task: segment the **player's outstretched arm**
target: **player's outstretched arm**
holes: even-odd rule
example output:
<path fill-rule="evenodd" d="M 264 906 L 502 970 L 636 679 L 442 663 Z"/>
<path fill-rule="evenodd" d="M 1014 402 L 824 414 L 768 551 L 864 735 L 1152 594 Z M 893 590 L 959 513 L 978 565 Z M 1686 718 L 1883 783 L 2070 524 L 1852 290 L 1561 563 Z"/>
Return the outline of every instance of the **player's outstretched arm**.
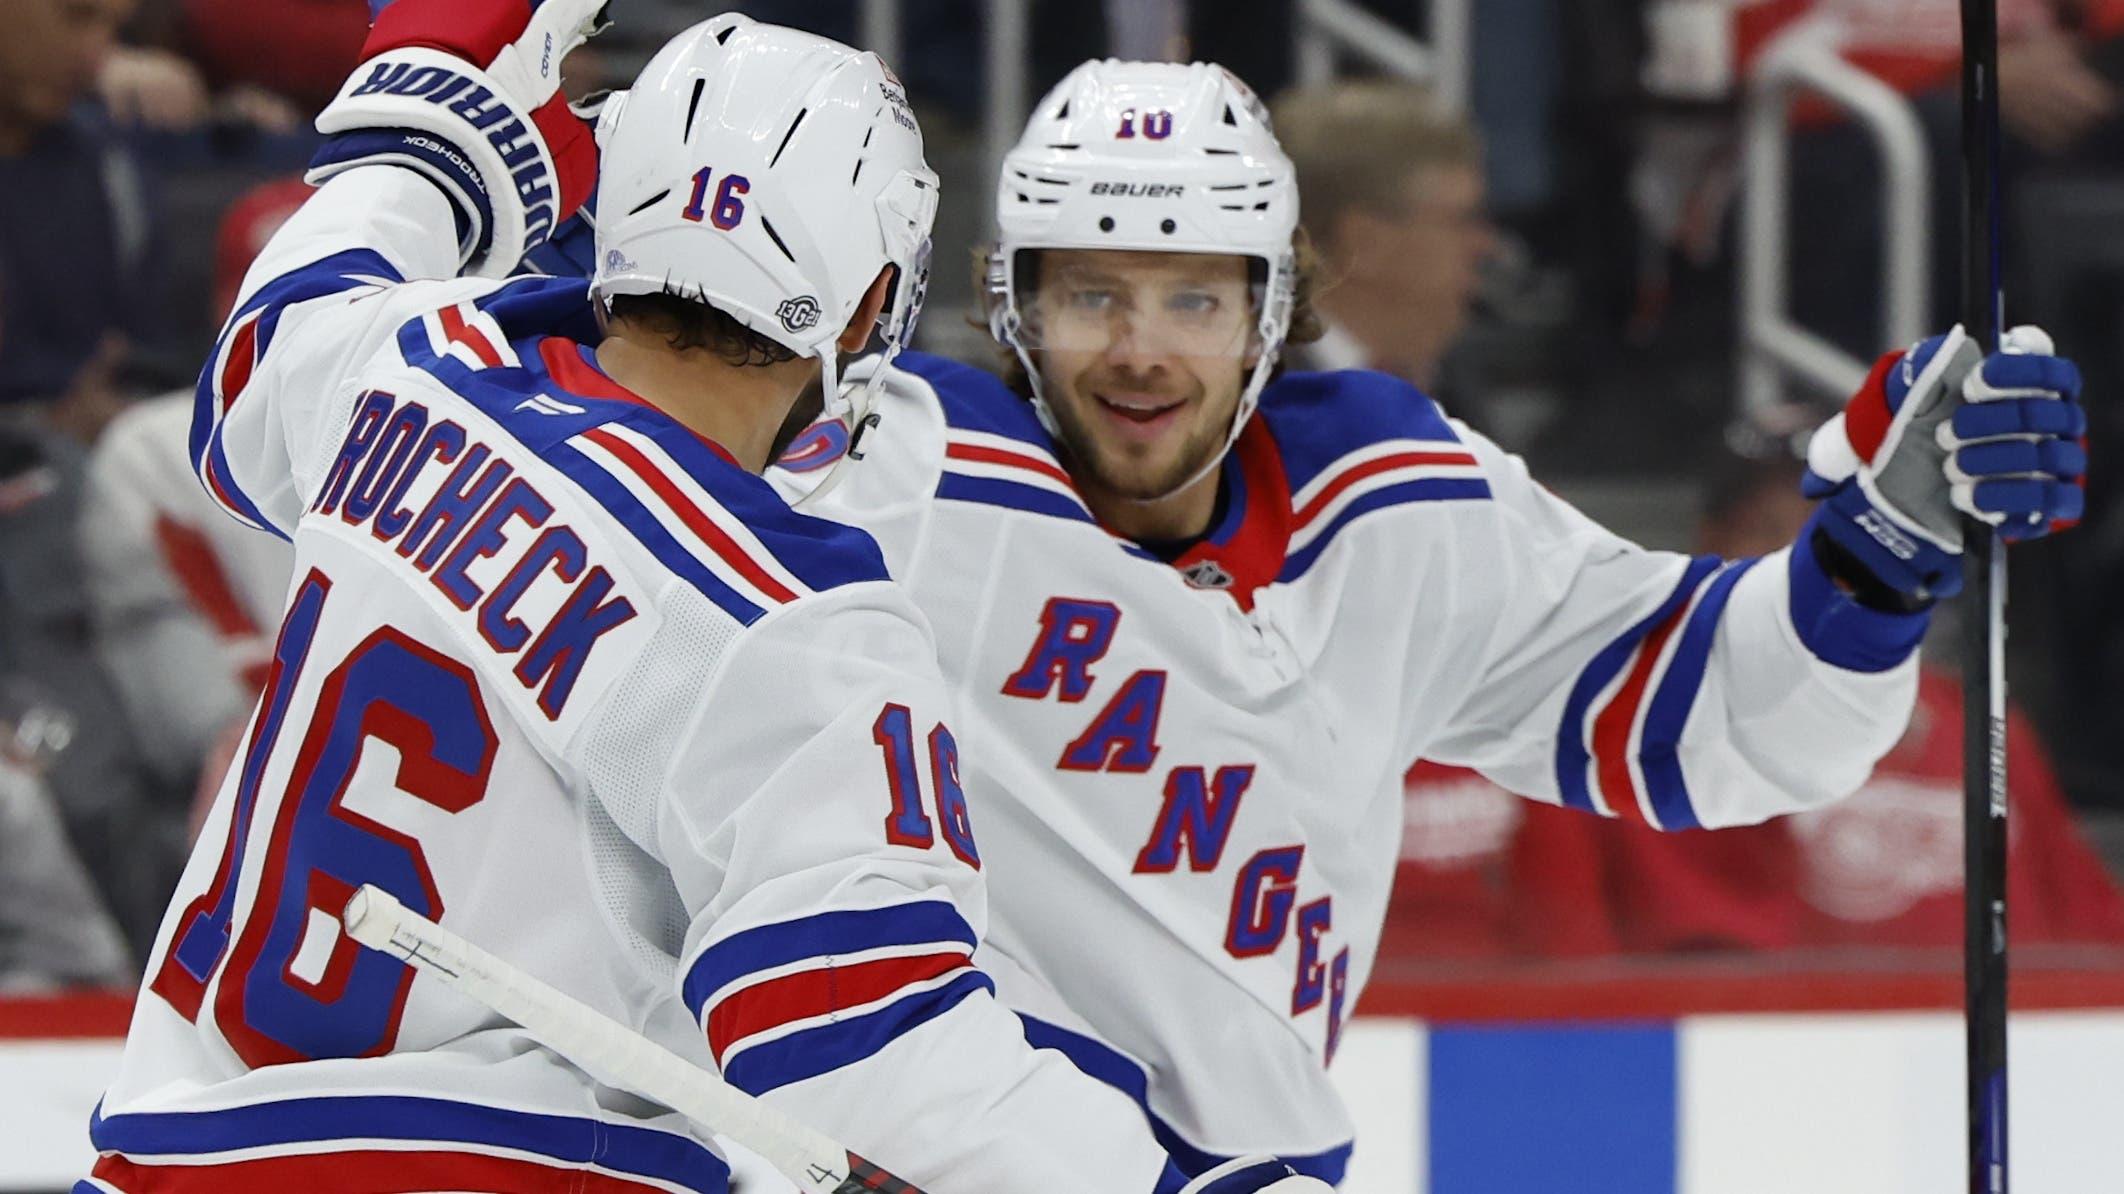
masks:
<path fill-rule="evenodd" d="M 1511 789 L 1588 811 L 1673 829 L 1750 823 L 1841 798 L 1854 790 L 1902 733 L 1915 697 L 1915 654 L 1934 602 L 1958 589 L 1958 510 L 1974 513 L 2016 539 L 2039 535 L 2078 515 L 2083 467 L 2077 373 L 2038 332 L 2010 335 L 2007 352 L 1981 363 L 1958 331 L 1884 359 L 1841 417 L 1823 429 L 1810 454 L 1810 493 L 1824 500 L 1792 547 L 1759 560 L 1691 559 L 1639 549 L 1600 529 L 1528 479 L 1521 463 L 1475 440 L 1497 493 L 1503 549 L 1493 600 L 1502 613 L 1472 675 L 1469 700 L 1444 736 L 1416 747 L 1431 758 L 1477 767 Z"/>
<path fill-rule="evenodd" d="M 560 58 L 588 35 L 599 5 L 588 0 L 553 0 L 531 7 L 517 0 L 396 0 L 377 17 L 357 68 L 317 122 L 328 137 L 308 176 L 321 189 L 278 231 L 252 266 L 199 382 L 190 449 L 195 468 L 215 500 L 241 521 L 285 535 L 303 507 L 299 474 L 351 412 L 355 395 L 344 386 L 359 362 L 417 310 L 446 305 L 445 296 L 402 294 L 395 285 L 417 279 L 451 279 L 463 272 L 500 276 L 580 204 L 595 178 L 596 156 L 592 130 L 568 109 L 558 91 Z"/>

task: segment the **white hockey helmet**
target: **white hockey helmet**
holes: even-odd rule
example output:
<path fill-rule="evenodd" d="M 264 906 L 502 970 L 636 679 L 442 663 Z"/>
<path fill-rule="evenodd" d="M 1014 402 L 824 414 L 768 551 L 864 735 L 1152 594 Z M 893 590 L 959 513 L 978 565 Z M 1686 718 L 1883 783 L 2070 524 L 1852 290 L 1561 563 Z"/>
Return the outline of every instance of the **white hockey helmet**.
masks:
<path fill-rule="evenodd" d="M 1294 168 L 1273 134 L 1266 108 L 1244 82 L 1216 63 L 1176 64 L 1109 60 L 1088 61 L 1071 72 L 1038 103 L 1020 140 L 1004 160 L 996 201 L 1000 237 L 987 265 L 986 297 L 990 333 L 1017 353 L 1031 380 L 1035 409 L 1051 433 L 1057 425 L 1043 397 L 1019 292 L 1024 253 L 1044 249 L 1109 249 L 1239 255 L 1255 259 L 1255 359 L 1224 446 L 1237 440 L 1273 370 L 1290 325 L 1296 280 L 1294 240 L 1300 210 Z"/>
<path fill-rule="evenodd" d="M 828 409 L 859 432 L 875 388 L 844 394 L 838 380 L 837 340 L 883 266 L 896 266 L 897 284 L 878 322 L 888 363 L 910 336 L 926 287 L 938 181 L 924 161 L 921 135 L 900 83 L 877 56 L 813 35 L 724 13 L 677 35 L 650 60 L 632 89 L 608 98 L 597 123 L 602 155 L 592 292 L 608 309 L 614 295 L 672 293 L 712 306 L 794 352 L 819 358 Z"/>

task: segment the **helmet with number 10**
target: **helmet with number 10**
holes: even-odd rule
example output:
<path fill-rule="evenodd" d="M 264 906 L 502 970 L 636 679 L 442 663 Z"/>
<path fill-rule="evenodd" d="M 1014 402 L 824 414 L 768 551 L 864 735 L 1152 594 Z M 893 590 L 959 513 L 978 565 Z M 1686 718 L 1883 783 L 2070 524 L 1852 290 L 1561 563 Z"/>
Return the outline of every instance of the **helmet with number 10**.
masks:
<path fill-rule="evenodd" d="M 1067 445 L 1079 481 L 1129 501 L 1152 502 L 1179 492 L 1213 471 L 1243 429 L 1275 367 L 1293 314 L 1298 200 L 1293 166 L 1279 147 L 1262 104 L 1247 86 L 1222 67 L 1108 60 L 1082 64 L 1040 101 L 1021 139 L 1004 161 L 997 194 L 999 240 L 987 263 L 989 330 L 1023 363 L 1039 417 Z"/>
<path fill-rule="evenodd" d="M 709 19 L 673 39 L 649 61 L 633 88 L 608 98 L 598 123 L 601 164 L 592 291 L 608 308 L 614 296 L 668 293 L 712 306 L 795 353 L 819 359 L 830 411 L 859 427 L 872 392 L 840 393 L 836 342 L 881 272 L 891 266 L 896 278 L 878 325 L 889 360 L 910 336 L 926 284 L 938 179 L 924 162 L 921 136 L 900 83 L 877 57 L 820 37 L 727 14 Z"/>

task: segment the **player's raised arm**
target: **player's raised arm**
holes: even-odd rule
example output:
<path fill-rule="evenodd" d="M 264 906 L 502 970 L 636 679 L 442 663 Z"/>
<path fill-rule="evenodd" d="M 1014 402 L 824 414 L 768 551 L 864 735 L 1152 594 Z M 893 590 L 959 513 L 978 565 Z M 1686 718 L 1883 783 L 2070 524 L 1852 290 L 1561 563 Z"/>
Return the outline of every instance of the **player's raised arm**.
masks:
<path fill-rule="evenodd" d="M 377 292 L 413 280 L 504 275 L 582 203 L 596 177 L 596 152 L 591 127 L 569 110 L 559 92 L 560 60 L 592 32 L 598 0 L 548 0 L 526 21 L 509 16 L 522 0 L 399 0 L 383 8 L 362 51 L 362 60 L 317 122 L 327 137 L 307 177 L 321 189 L 279 230 L 253 264 L 199 381 L 189 455 L 216 502 L 242 522 L 286 536 L 303 505 L 304 476 L 351 416 L 358 394 L 346 385 L 357 360 L 424 304 L 441 307 L 448 299 L 426 293 L 379 299 Z"/>
<path fill-rule="evenodd" d="M 1671 829 L 1745 824 L 1841 798 L 1856 788 L 1905 729 L 1917 680 L 1914 659 L 1934 602 L 1959 590 L 1959 511 L 1968 511 L 2023 539 L 2078 516 L 2083 467 L 2077 373 L 2032 332 L 1977 369 L 1977 353 L 1958 330 L 1883 359 L 1843 414 L 1818 433 L 1810 458 L 1809 494 L 1823 501 L 1790 548 L 1758 560 L 1693 559 L 1642 550 L 1608 533 L 1530 480 L 1522 463 L 1473 436 L 1499 506 L 1498 618 L 1470 699 L 1442 736 L 1417 747 L 1427 757 L 1475 766 L 1510 788 L 1582 809 Z"/>

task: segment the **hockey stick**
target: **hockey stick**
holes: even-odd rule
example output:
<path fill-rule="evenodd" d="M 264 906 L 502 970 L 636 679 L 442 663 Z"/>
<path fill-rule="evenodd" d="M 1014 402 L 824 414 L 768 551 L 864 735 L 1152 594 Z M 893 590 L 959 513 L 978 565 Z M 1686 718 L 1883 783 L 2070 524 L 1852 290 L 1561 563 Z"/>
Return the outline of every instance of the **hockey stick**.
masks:
<path fill-rule="evenodd" d="M 1964 744 L 1965 982 L 1969 1190 L 1973 1194 L 2005 1194 L 2007 1187 L 2007 944 L 2006 940 L 2007 774 L 2005 719 L 2006 553 L 1993 528 L 1974 518 L 1964 518 L 1966 602 L 1963 653 Z M 1962 152 L 1964 203 L 1962 295 L 1964 325 L 1985 355 L 1996 351 L 2003 324 L 2001 281 L 2002 232 L 1996 0 L 1962 0 Z"/>
<path fill-rule="evenodd" d="M 348 933 L 361 945 L 399 958 L 523 1027 L 535 1038 L 604 1083 L 645 1096 L 755 1152 L 804 1190 L 827 1194 L 922 1194 L 917 1188 L 667 1050 L 408 909 L 381 888 L 364 884 L 350 899 L 341 917 Z"/>

